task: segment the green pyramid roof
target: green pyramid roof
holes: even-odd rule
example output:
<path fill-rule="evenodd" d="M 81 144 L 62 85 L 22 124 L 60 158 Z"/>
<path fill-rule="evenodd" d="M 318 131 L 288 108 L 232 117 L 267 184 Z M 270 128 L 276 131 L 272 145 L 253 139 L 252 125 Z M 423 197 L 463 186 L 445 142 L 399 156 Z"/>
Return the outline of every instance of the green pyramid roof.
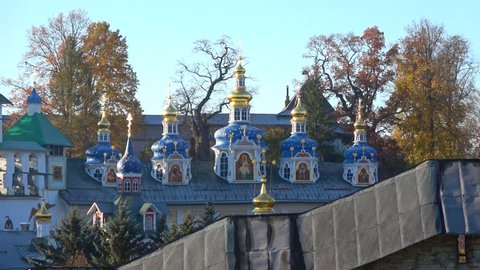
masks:
<path fill-rule="evenodd" d="M 50 122 L 46 116 L 41 113 L 35 113 L 32 115 L 25 114 L 17 123 L 8 129 L 4 136 L 4 141 L 32 141 L 37 143 L 42 146 L 51 145 L 64 146 L 69 147 L 73 146 L 72 142 L 67 138 Z"/>

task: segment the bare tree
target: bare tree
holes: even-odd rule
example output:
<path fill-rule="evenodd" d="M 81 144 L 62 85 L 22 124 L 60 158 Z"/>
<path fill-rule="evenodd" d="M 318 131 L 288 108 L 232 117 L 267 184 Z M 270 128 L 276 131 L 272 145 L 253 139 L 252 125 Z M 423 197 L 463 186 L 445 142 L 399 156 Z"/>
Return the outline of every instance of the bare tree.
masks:
<path fill-rule="evenodd" d="M 176 105 L 183 114 L 191 117 L 190 126 L 195 143 L 192 146 L 195 159 L 204 160 L 209 160 L 210 157 L 209 132 L 207 121 L 215 115 L 221 112 L 222 108 L 229 103 L 225 98 L 226 86 L 226 81 L 232 78 L 232 70 L 236 66 L 238 59 L 237 51 L 230 45 L 231 41 L 228 36 L 224 36 L 213 42 L 206 39 L 199 40 L 194 43 L 193 51 L 200 56 L 203 61 L 188 63 L 180 60 L 176 82 L 179 86 L 175 92 Z"/>

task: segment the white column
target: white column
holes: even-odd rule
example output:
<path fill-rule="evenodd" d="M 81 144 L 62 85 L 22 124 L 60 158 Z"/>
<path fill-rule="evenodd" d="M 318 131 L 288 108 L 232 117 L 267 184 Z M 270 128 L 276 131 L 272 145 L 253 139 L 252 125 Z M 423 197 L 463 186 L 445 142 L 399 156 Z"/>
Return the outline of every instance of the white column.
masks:
<path fill-rule="evenodd" d="M 7 152 L 6 159 L 6 172 L 4 175 L 5 182 L 5 186 L 7 189 L 8 190 L 7 195 L 14 195 L 14 190 L 12 185 L 13 183 L 13 175 L 15 168 L 14 152 Z"/>
<path fill-rule="evenodd" d="M 30 191 L 28 183 L 28 175 L 30 166 L 29 165 L 29 159 L 30 153 L 22 153 L 21 156 L 22 174 L 21 173 L 22 182 L 24 189 L 24 194 L 25 196 L 29 196 L 30 195 Z"/>
<path fill-rule="evenodd" d="M 36 176 L 36 183 L 38 190 L 39 196 L 43 196 L 46 184 L 44 179 L 47 179 L 44 174 L 46 173 L 46 154 L 44 153 L 39 153 L 37 156 L 37 170 L 40 174 Z"/>

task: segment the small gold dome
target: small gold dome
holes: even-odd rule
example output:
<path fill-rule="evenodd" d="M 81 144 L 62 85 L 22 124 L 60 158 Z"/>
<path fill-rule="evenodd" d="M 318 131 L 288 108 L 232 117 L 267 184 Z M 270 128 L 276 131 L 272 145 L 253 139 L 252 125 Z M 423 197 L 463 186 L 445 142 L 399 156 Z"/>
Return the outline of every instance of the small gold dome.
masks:
<path fill-rule="evenodd" d="M 167 105 L 164 109 L 162 115 L 163 113 L 163 120 L 166 122 L 173 122 L 177 121 L 178 112 L 174 107 L 172 103 L 172 98 L 170 94 L 167 99 Z"/>
<path fill-rule="evenodd" d="M 305 120 L 306 114 L 307 116 L 307 111 L 303 104 L 302 103 L 301 99 L 301 95 L 299 92 L 297 95 L 297 103 L 295 108 L 293 110 L 292 108 L 291 114 L 293 118 L 293 120 L 297 121 L 300 120 Z"/>
<path fill-rule="evenodd" d="M 241 62 L 240 61 L 235 70 L 235 82 L 236 84 L 233 92 L 230 93 L 227 97 L 230 102 L 232 106 L 247 106 L 249 105 L 249 101 L 252 99 L 252 95 L 247 91 L 246 92 L 245 83 L 245 75 L 244 77 L 245 70 L 241 64 Z"/>
<path fill-rule="evenodd" d="M 275 202 L 274 198 L 270 196 L 267 192 L 266 184 L 267 182 L 266 176 L 262 176 L 261 184 L 262 183 L 260 194 L 253 199 L 252 203 L 254 207 L 253 212 L 256 214 L 270 213 L 274 212 L 273 207 L 275 203 Z"/>
<path fill-rule="evenodd" d="M 40 222 L 49 222 L 52 216 L 51 213 L 49 213 L 45 203 L 45 201 L 43 198 L 42 201 L 40 208 L 36 213 L 35 216 L 37 221 Z"/>
<path fill-rule="evenodd" d="M 102 116 L 101 120 L 97 124 L 100 130 L 108 130 L 111 124 L 110 123 L 106 117 L 106 113 L 104 109 L 102 112 Z"/>

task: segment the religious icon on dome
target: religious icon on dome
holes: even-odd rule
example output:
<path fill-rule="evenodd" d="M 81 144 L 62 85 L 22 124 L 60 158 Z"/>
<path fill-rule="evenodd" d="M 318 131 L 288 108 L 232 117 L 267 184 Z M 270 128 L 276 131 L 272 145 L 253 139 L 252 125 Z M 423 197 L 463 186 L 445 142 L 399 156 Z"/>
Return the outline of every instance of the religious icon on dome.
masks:
<path fill-rule="evenodd" d="M 247 153 L 242 153 L 236 162 L 236 180 L 253 180 L 253 163 L 250 157 Z"/>
<path fill-rule="evenodd" d="M 116 181 L 116 174 L 113 168 L 111 168 L 108 170 L 107 177 L 107 183 L 115 183 Z"/>
<path fill-rule="evenodd" d="M 363 183 L 368 184 L 369 182 L 369 175 L 366 170 L 365 168 L 362 168 L 359 173 L 358 176 L 358 183 Z"/>
<path fill-rule="evenodd" d="M 296 171 L 296 180 L 310 180 L 310 172 L 306 163 L 300 163 Z"/>
<path fill-rule="evenodd" d="M 183 175 L 181 170 L 179 166 L 180 165 L 173 165 L 170 170 L 169 175 L 169 182 L 177 183 L 182 182 L 182 175 Z"/>

